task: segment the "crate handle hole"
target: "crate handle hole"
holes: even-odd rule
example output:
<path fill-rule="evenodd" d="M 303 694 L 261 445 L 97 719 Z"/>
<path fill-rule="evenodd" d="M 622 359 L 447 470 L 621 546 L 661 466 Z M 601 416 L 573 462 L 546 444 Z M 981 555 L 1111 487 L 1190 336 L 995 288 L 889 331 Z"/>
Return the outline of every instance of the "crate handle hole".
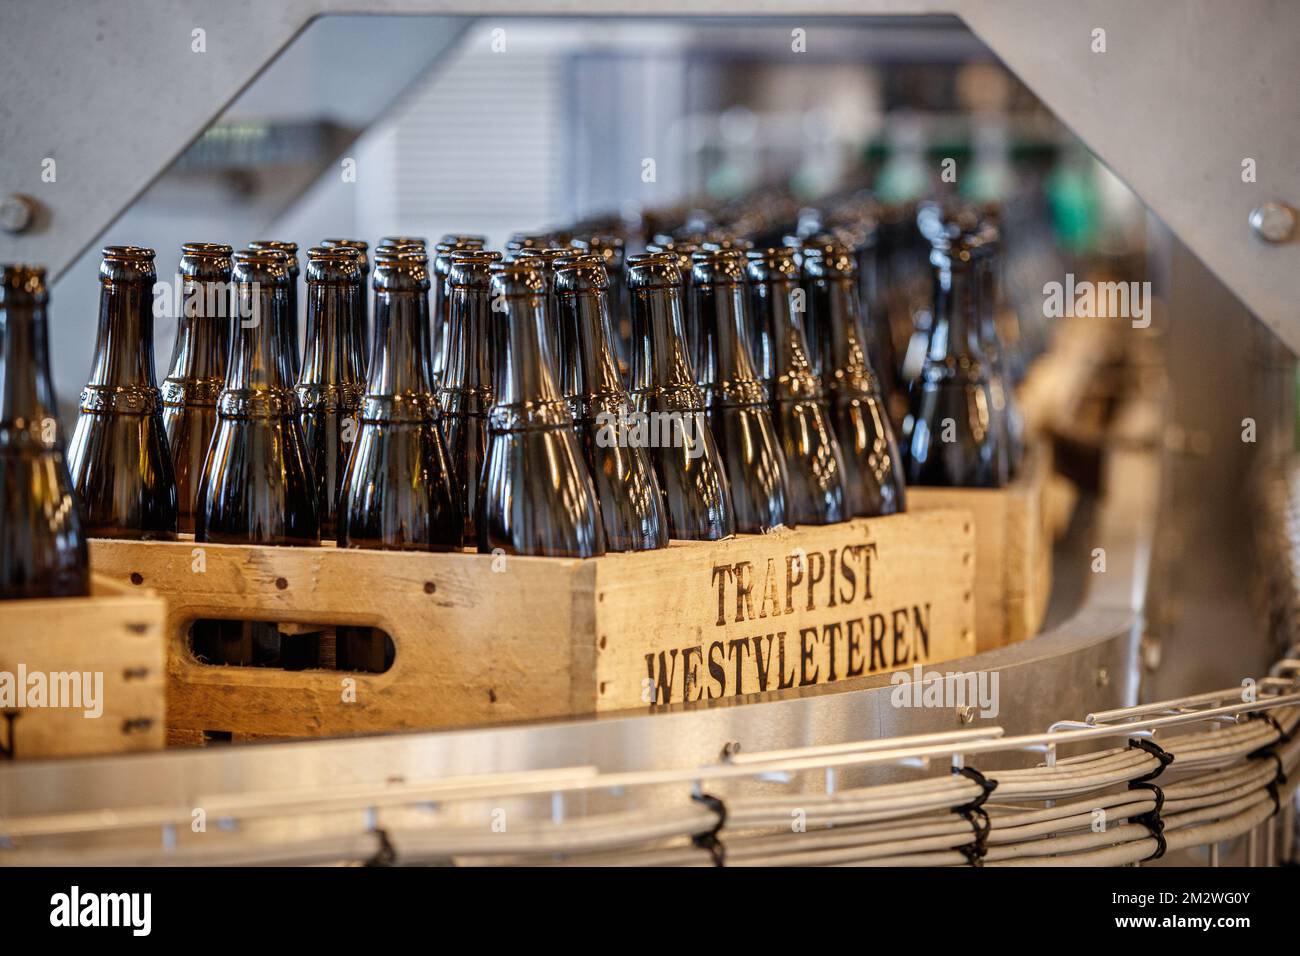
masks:
<path fill-rule="evenodd" d="M 353 625 L 324 625 L 204 618 L 193 622 L 188 629 L 187 642 L 194 659 L 201 665 L 255 667 L 292 671 L 321 670 L 360 673 L 385 673 L 395 663 L 396 649 L 391 636 L 383 629 Z"/>

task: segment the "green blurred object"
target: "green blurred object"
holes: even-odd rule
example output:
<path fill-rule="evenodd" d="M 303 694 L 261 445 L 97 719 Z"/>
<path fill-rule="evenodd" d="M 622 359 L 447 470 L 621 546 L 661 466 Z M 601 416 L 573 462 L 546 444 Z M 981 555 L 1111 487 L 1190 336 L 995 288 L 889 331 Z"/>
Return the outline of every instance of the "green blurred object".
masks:
<path fill-rule="evenodd" d="M 1057 237 L 1062 246 L 1075 253 L 1083 253 L 1091 248 L 1099 233 L 1099 200 L 1091 167 L 1084 163 L 1067 161 L 1055 169 L 1045 185 Z"/>

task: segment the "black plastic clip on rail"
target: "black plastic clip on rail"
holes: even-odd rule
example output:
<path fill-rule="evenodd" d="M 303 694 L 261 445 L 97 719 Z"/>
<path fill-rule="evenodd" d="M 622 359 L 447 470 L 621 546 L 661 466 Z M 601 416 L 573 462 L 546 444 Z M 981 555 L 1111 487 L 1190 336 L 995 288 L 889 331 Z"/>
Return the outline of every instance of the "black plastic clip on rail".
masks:
<path fill-rule="evenodd" d="M 1174 760 L 1174 755 L 1165 750 L 1153 741 L 1145 739 L 1129 739 L 1129 749 L 1139 749 L 1157 758 L 1158 766 L 1152 771 L 1128 783 L 1128 790 L 1145 789 L 1153 792 L 1155 799 L 1155 805 L 1152 810 L 1131 818 L 1132 822 L 1145 826 L 1157 843 L 1156 852 L 1141 861 L 1146 862 L 1162 858 L 1167 849 L 1167 843 L 1164 833 L 1164 823 L 1161 815 L 1164 804 L 1164 794 L 1162 788 L 1150 782 L 1160 776 Z"/>
<path fill-rule="evenodd" d="M 981 791 L 975 799 L 964 805 L 952 808 L 952 812 L 963 817 L 972 828 L 974 839 L 971 843 L 956 848 L 966 859 L 969 865 L 978 867 L 983 865 L 983 859 L 987 850 L 986 841 L 991 828 L 991 821 L 983 806 L 998 784 L 972 767 L 953 768 L 953 774 L 963 776 L 973 781 L 980 786 Z"/>

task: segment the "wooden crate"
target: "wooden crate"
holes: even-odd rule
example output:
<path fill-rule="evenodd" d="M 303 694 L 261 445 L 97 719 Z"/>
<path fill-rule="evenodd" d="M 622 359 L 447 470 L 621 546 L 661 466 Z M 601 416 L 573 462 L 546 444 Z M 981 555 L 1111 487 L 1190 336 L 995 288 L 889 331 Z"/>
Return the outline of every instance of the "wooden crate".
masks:
<path fill-rule="evenodd" d="M 914 513 L 940 509 L 966 509 L 974 515 L 976 546 L 975 604 L 977 646 L 980 651 L 998 648 L 1034 636 L 1040 628 L 1050 598 L 1054 528 L 1046 515 L 1049 499 L 1050 453 L 1045 445 L 1032 447 L 1016 480 L 1002 489 L 908 487 L 908 506 Z"/>
<path fill-rule="evenodd" d="M 707 543 L 678 543 L 663 551 L 575 560 L 464 554 L 405 554 L 374 551 L 95 540 L 91 548 L 97 568 L 162 593 L 168 600 L 168 720 L 173 740 L 195 740 L 201 731 L 293 737 L 432 728 L 672 706 L 687 700 L 728 698 L 965 656 L 974 650 L 974 528 L 968 511 L 935 511 Z M 191 622 L 204 618 L 268 620 L 309 625 L 368 625 L 386 629 L 396 645 L 395 664 L 383 674 L 210 666 L 194 659 L 186 638 Z"/>
<path fill-rule="evenodd" d="M 135 587 L 95 573 L 92 579 L 92 595 L 84 598 L 43 599 L 0 602 L 0 715 L 0 747 L 15 758 L 86 755 L 162 748 L 164 741 L 165 605 L 151 588 Z"/>

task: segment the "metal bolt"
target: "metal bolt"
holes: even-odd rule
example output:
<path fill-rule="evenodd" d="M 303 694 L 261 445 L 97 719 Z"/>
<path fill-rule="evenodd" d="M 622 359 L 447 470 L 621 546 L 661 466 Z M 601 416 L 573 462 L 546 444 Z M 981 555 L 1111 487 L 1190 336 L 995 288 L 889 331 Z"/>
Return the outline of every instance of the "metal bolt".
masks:
<path fill-rule="evenodd" d="M 721 761 L 725 763 L 730 761 L 731 757 L 737 754 L 741 751 L 741 744 L 737 741 L 731 741 L 724 744 L 720 754 Z"/>
<path fill-rule="evenodd" d="M 969 724 L 974 721 L 975 714 L 975 710 L 973 706 L 965 706 L 957 709 L 957 715 L 960 724 Z"/>
<path fill-rule="evenodd" d="M 1255 233 L 1264 240 L 1274 244 L 1287 242 L 1292 236 L 1295 230 L 1297 217 L 1295 210 L 1285 204 L 1277 202 L 1266 202 L 1252 210 L 1249 217 L 1250 224 Z"/>
<path fill-rule="evenodd" d="M 37 208 L 35 201 L 23 194 L 13 193 L 0 200 L 0 229 L 11 234 L 19 234 L 27 230 L 35 219 Z"/>
<path fill-rule="evenodd" d="M 1103 667 L 1098 669 L 1096 677 L 1096 683 L 1099 688 L 1104 688 L 1109 686 L 1110 680 L 1108 670 Z"/>

